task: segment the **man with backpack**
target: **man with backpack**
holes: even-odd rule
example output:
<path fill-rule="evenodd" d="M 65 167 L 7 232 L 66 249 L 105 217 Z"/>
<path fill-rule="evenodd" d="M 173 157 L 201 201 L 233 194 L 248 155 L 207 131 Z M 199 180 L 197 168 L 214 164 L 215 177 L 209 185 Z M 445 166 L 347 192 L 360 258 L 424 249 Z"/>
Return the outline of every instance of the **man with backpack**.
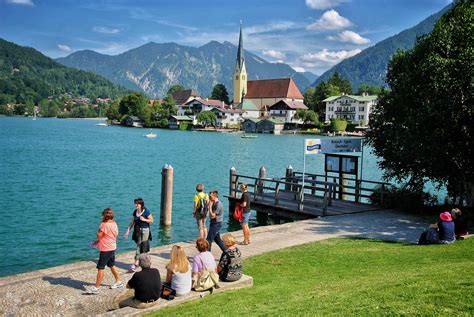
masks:
<path fill-rule="evenodd" d="M 204 191 L 204 184 L 197 184 L 196 189 L 197 193 L 194 197 L 194 204 L 193 215 L 197 222 L 199 230 L 199 238 L 206 239 L 208 233 L 207 229 L 206 224 L 207 215 L 209 210 L 209 197 Z"/>

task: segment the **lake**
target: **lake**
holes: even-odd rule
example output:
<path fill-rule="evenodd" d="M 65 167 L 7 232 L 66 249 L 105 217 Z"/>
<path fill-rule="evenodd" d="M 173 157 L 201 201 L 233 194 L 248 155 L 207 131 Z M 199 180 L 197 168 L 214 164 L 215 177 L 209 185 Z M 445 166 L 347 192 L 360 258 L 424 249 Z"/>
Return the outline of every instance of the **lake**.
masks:
<path fill-rule="evenodd" d="M 303 141 L 309 136 L 293 135 L 270 135 L 260 134 L 254 139 L 242 139 L 239 134 L 164 130 L 156 129 L 157 139 L 148 139 L 142 136 L 149 130 L 114 126 L 102 127 L 94 125 L 99 121 L 72 119 L 22 118 L 0 117 L 0 206 L 3 219 L 0 234 L 0 276 L 8 275 L 97 257 L 99 252 L 87 246 L 88 242 L 94 240 L 103 208 L 110 207 L 115 211 L 120 233 L 118 241 L 118 253 L 135 249 L 133 241 L 124 239 L 123 235 L 131 218 L 134 197 L 142 197 L 146 205 L 154 214 L 155 222 L 152 226 L 154 236 L 152 247 L 197 238 L 197 229 L 192 213 L 193 199 L 196 183 L 205 183 L 206 191 L 217 189 L 224 204 L 225 218 L 224 231 L 228 230 L 227 201 L 222 195 L 228 194 L 229 170 L 233 165 L 239 173 L 257 176 L 260 166 L 266 167 L 268 177 L 284 177 L 286 167 L 291 164 L 295 171 L 303 171 Z M 159 226 L 159 207 L 161 188 L 161 170 L 166 163 L 174 167 L 174 187 L 172 227 L 165 231 Z M 380 180 L 381 173 L 376 164 L 376 160 L 366 147 L 364 155 L 364 179 Z M 306 171 L 310 173 L 323 173 L 323 155 L 313 155 L 306 158 Z M 251 223 L 255 226 L 255 214 Z"/>

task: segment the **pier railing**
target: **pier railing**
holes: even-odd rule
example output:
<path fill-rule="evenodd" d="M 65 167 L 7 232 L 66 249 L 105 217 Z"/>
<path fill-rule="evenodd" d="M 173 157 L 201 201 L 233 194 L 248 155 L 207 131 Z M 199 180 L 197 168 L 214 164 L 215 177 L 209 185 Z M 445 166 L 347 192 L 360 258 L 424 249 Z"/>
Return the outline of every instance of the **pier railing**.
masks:
<path fill-rule="evenodd" d="M 328 207 L 332 206 L 332 200 L 334 199 L 359 203 L 368 203 L 383 204 L 386 196 L 389 195 L 389 184 L 382 182 L 363 180 L 358 180 L 346 177 L 330 176 L 318 174 L 305 173 L 303 184 L 303 174 L 299 172 L 287 171 L 286 177 L 278 178 L 271 178 L 265 177 L 265 169 L 261 169 L 258 177 L 237 174 L 235 170 L 231 170 L 229 197 L 236 197 L 240 183 L 248 183 L 248 190 L 253 196 L 254 202 L 258 202 L 278 207 L 284 207 L 291 203 L 296 203 L 298 212 L 305 213 L 304 206 L 306 204 L 319 207 L 318 209 L 322 210 L 322 216 L 326 215 Z"/>

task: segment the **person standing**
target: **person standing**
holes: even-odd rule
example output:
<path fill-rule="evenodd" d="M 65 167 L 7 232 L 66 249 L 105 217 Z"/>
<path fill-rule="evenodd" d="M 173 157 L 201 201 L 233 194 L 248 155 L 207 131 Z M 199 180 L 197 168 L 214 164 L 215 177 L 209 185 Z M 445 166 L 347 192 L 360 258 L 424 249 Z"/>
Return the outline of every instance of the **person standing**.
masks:
<path fill-rule="evenodd" d="M 197 222 L 199 233 L 199 238 L 205 239 L 207 236 L 207 229 L 206 222 L 209 203 L 209 197 L 204 191 L 204 184 L 197 184 L 196 189 L 197 193 L 194 197 L 194 202 L 193 215 Z"/>
<path fill-rule="evenodd" d="M 250 194 L 248 191 L 248 186 L 245 182 L 240 185 L 240 190 L 242 193 L 241 197 L 239 201 L 240 206 L 243 208 L 243 212 L 241 224 L 244 236 L 244 241 L 239 244 L 243 245 L 247 245 L 250 244 L 250 232 L 248 224 L 251 213 L 250 206 Z"/>
<path fill-rule="evenodd" d="M 118 303 L 120 308 L 128 306 L 140 309 L 148 308 L 155 305 L 159 300 L 161 292 L 161 279 L 159 271 L 155 268 L 151 268 L 151 259 L 149 254 L 144 253 L 139 255 L 139 264 L 142 269 L 141 271 L 134 274 L 127 284 L 127 288 L 134 290 L 134 297 L 130 297 L 126 294 L 128 298 Z"/>
<path fill-rule="evenodd" d="M 211 201 L 209 214 L 210 216 L 210 224 L 209 231 L 207 236 L 207 240 L 209 244 L 209 250 L 210 252 L 212 247 L 212 243 L 214 240 L 223 252 L 225 249 L 223 241 L 220 236 L 220 230 L 222 225 L 223 217 L 223 210 L 222 203 L 218 200 L 218 191 L 212 191 L 209 196 Z"/>
<path fill-rule="evenodd" d="M 116 223 L 114 220 L 114 214 L 111 208 L 105 208 L 102 213 L 102 221 L 96 235 L 98 239 L 95 243 L 98 247 L 100 251 L 99 259 L 97 265 L 97 275 L 95 285 L 86 290 L 87 293 L 92 294 L 99 294 L 100 290 L 100 287 L 104 277 L 104 273 L 105 265 L 109 267 L 115 279 L 115 283 L 109 287 L 112 289 L 122 288 L 123 284 L 120 279 L 120 276 L 115 266 L 116 237 L 118 236 L 118 228 Z"/>
<path fill-rule="evenodd" d="M 132 214 L 132 218 L 130 223 L 125 234 L 125 238 L 127 239 L 129 235 L 131 229 L 133 226 L 134 232 L 133 230 L 132 238 L 137 244 L 135 259 L 135 263 L 131 265 L 129 271 L 131 272 L 135 272 L 138 266 L 139 262 L 139 256 L 140 254 L 149 252 L 150 247 L 149 242 L 151 239 L 150 225 L 154 220 L 150 210 L 145 208 L 145 204 L 143 198 L 137 198 L 134 200 L 135 208 Z"/>

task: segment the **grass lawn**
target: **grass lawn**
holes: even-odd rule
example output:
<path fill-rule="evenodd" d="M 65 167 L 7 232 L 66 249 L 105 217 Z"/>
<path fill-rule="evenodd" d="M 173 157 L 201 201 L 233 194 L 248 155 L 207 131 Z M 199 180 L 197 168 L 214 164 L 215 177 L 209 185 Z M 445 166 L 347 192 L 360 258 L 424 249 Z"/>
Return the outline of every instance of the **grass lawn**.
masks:
<path fill-rule="evenodd" d="M 159 316 L 182 315 L 197 316 L 293 315 L 423 315 L 474 316 L 474 238 L 464 241 L 458 241 L 451 245 L 438 245 L 422 246 L 363 239 L 331 239 L 256 256 L 244 261 L 244 272 L 254 277 L 254 286 L 250 288 L 210 295 L 201 299 L 159 311 L 153 314 Z"/>

